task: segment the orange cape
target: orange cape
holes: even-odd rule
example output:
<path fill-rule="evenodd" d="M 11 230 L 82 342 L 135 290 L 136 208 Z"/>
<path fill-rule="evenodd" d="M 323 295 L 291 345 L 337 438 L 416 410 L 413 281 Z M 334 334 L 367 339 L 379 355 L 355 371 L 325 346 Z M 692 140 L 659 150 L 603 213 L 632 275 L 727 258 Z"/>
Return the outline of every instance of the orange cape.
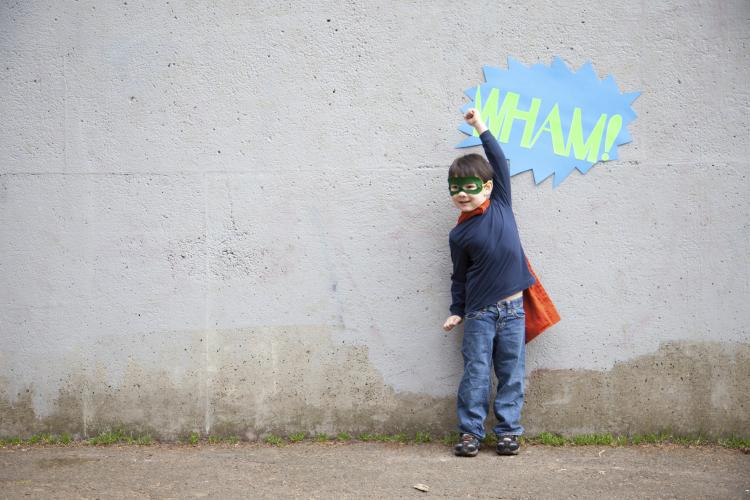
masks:
<path fill-rule="evenodd" d="M 545 330 L 560 321 L 560 316 L 532 267 L 527 257 L 526 262 L 530 272 L 535 278 L 535 284 L 523 291 L 523 301 L 525 313 L 526 331 L 525 338 L 527 344 Z M 490 199 L 487 199 L 483 204 L 470 212 L 461 213 L 458 220 L 458 225 L 474 216 L 482 214 L 486 211 L 490 203 Z"/>

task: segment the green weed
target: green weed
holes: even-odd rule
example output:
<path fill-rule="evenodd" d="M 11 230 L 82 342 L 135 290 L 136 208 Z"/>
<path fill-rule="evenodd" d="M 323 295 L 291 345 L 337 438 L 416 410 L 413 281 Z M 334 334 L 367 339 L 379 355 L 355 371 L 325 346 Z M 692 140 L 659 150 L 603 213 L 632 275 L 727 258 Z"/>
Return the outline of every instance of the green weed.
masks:
<path fill-rule="evenodd" d="M 733 436 L 728 438 L 719 439 L 718 443 L 722 446 L 733 449 L 738 449 L 745 450 L 750 449 L 750 438 L 741 438 Z"/>
<path fill-rule="evenodd" d="M 92 437 L 86 440 L 85 439 L 85 443 L 92 445 L 109 445 L 121 442 L 126 441 L 126 436 L 119 430 L 114 431 L 109 431 L 101 433 L 97 436 Z"/>
<path fill-rule="evenodd" d="M 650 444 L 659 444 L 664 443 L 671 439 L 673 435 L 661 432 L 660 432 L 658 433 L 652 433 L 646 434 L 642 436 L 642 442 Z"/>
<path fill-rule="evenodd" d="M 642 435 L 633 435 L 628 438 L 628 440 L 629 444 L 634 445 L 639 445 L 645 442 Z"/>
<path fill-rule="evenodd" d="M 566 439 L 562 436 L 554 434 L 547 432 L 543 432 L 536 436 L 535 441 L 541 444 L 551 446 L 562 446 L 566 444 Z"/>
<path fill-rule="evenodd" d="M 340 432 L 339 434 L 338 432 L 337 439 L 339 441 L 350 441 L 352 438 L 353 437 L 349 434 L 345 432 Z"/>
<path fill-rule="evenodd" d="M 83 441 L 84 444 L 93 445 L 109 445 L 123 443 L 129 444 L 144 445 L 152 444 L 152 439 L 150 435 L 143 435 L 134 437 L 131 431 L 126 435 L 120 428 L 112 431 L 103 432 L 96 436 L 90 438 Z M 66 441 L 69 442 L 73 439 L 68 434 L 64 434 L 61 438 L 60 442 Z"/>
<path fill-rule="evenodd" d="M 140 436 L 136 439 L 135 443 L 139 445 L 151 445 L 153 441 L 152 442 L 152 438 L 149 433 L 145 435 Z"/>
<path fill-rule="evenodd" d="M 615 438 L 610 434 L 585 434 L 572 437 L 572 444 L 577 445 L 603 445 L 612 446 L 615 442 Z"/>
<path fill-rule="evenodd" d="M 215 444 L 226 443 L 235 444 L 239 442 L 239 438 L 235 436 L 231 436 L 225 437 L 214 435 L 212 435 L 207 438 L 209 444 Z"/>
<path fill-rule="evenodd" d="M 404 433 L 400 433 L 391 435 L 387 434 L 378 434 L 362 433 L 357 436 L 357 439 L 364 442 L 391 442 L 408 443 L 408 436 Z"/>
<path fill-rule="evenodd" d="M 402 444 L 408 443 L 409 440 L 407 435 L 404 433 L 398 433 L 392 436 L 393 442 L 404 443 Z"/>
<path fill-rule="evenodd" d="M 624 446 L 628 445 L 628 440 L 627 436 L 621 435 L 619 435 L 614 437 L 614 446 Z"/>
<path fill-rule="evenodd" d="M 487 433 L 485 437 L 482 441 L 483 444 L 487 446 L 495 446 L 497 443 L 497 436 L 493 433 Z"/>
<path fill-rule="evenodd" d="M 672 436 L 671 440 L 674 444 L 678 444 L 684 446 L 695 446 L 708 443 L 708 440 L 700 435 L 696 436 Z"/>
<path fill-rule="evenodd" d="M 298 433 L 291 434 L 288 438 L 290 442 L 294 443 L 299 442 L 305 439 L 306 436 L 304 432 L 296 432 Z"/>
<path fill-rule="evenodd" d="M 459 432 L 454 431 L 445 434 L 442 440 L 443 444 L 450 446 L 452 446 L 456 443 L 457 443 L 460 436 Z"/>
<path fill-rule="evenodd" d="M 389 435 L 385 434 L 381 435 L 375 435 L 375 440 L 381 442 L 389 442 L 408 443 L 408 436 L 404 433 L 396 433 L 398 434 Z"/>
<path fill-rule="evenodd" d="M 432 441 L 431 433 L 427 432 L 417 432 L 415 435 L 414 442 L 417 443 L 428 443 Z"/>
<path fill-rule="evenodd" d="M 266 436 L 265 442 L 272 445 L 277 446 L 281 446 L 284 440 L 280 437 L 272 434 L 267 437 Z"/>
<path fill-rule="evenodd" d="M 58 439 L 57 436 L 47 433 L 41 433 L 38 437 L 38 443 L 41 444 L 45 445 L 56 444 Z"/>

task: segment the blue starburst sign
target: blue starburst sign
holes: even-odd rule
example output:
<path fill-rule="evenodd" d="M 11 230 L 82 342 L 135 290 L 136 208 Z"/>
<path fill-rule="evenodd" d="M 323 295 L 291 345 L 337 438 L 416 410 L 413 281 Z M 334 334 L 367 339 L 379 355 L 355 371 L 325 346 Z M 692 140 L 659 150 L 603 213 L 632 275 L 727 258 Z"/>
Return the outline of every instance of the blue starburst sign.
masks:
<path fill-rule="evenodd" d="M 558 56 L 549 67 L 538 63 L 528 68 L 512 58 L 508 58 L 508 70 L 487 66 L 483 67 L 486 83 L 467 89 L 466 93 L 473 101 L 460 108 L 464 112 L 472 107 L 478 109 L 489 129 L 501 144 L 509 161 L 511 175 L 532 169 L 536 184 L 553 175 L 553 187 L 558 186 L 575 168 L 585 174 L 596 162 L 618 159 L 617 146 L 630 142 L 631 138 L 626 126 L 637 117 L 630 105 L 641 92 L 621 93 L 611 75 L 600 80 L 589 62 L 573 73 Z M 482 144 L 473 128 L 465 123 L 458 129 L 469 136 L 456 146 L 462 148 Z"/>

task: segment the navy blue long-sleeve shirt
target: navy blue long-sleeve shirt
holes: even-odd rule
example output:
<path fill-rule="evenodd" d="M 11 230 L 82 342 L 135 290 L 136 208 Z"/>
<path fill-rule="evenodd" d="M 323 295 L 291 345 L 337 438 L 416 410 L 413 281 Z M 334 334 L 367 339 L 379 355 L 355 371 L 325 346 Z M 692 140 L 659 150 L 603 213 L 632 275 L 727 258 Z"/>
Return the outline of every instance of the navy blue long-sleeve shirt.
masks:
<path fill-rule="evenodd" d="M 451 291 L 452 295 L 451 313 L 459 316 L 495 303 L 533 285 L 535 281 L 528 268 L 519 237 L 516 222 L 512 210 L 510 177 L 507 161 L 498 142 L 488 129 L 480 135 L 485 154 L 494 171 L 493 184 L 489 207 L 483 214 L 472 217 L 450 230 L 449 241 L 453 266 Z"/>

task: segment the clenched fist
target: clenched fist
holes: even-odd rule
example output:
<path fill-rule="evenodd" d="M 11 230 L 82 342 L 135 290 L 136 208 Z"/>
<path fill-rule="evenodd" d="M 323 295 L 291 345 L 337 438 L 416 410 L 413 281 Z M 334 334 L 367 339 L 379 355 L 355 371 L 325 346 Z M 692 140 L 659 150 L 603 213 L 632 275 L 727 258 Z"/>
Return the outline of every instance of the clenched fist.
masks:
<path fill-rule="evenodd" d="M 464 118 L 468 124 L 475 128 L 478 134 L 480 134 L 487 130 L 487 127 L 482 119 L 478 110 L 474 108 L 470 108 L 464 116 Z"/>

